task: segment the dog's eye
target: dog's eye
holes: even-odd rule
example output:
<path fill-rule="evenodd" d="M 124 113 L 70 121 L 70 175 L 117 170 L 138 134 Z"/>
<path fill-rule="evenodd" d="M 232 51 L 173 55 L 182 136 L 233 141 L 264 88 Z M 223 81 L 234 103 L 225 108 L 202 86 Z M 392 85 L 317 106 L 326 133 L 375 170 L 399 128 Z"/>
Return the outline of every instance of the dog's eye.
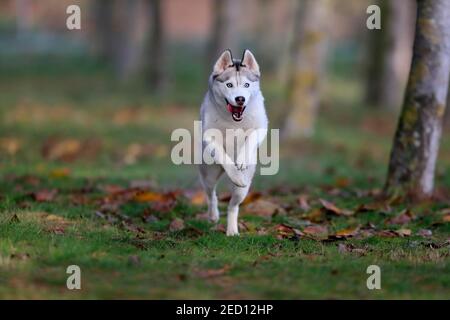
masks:
<path fill-rule="evenodd" d="M 251 85 L 249 83 L 245 83 L 244 86 L 246 88 L 247 88 Z"/>
<path fill-rule="evenodd" d="M 232 88 L 233 86 L 233 84 L 232 83 L 228 83 L 225 85 L 229 88 Z"/>

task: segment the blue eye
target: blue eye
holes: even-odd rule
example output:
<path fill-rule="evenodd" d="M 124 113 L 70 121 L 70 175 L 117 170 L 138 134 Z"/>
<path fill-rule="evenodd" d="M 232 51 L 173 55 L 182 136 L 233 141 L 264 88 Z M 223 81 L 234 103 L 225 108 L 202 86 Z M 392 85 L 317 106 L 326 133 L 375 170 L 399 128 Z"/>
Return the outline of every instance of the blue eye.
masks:
<path fill-rule="evenodd" d="M 247 88 L 251 85 L 249 83 L 245 83 L 244 86 L 246 88 Z"/>
<path fill-rule="evenodd" d="M 233 86 L 233 84 L 232 83 L 228 83 L 225 85 L 229 88 L 232 88 Z"/>

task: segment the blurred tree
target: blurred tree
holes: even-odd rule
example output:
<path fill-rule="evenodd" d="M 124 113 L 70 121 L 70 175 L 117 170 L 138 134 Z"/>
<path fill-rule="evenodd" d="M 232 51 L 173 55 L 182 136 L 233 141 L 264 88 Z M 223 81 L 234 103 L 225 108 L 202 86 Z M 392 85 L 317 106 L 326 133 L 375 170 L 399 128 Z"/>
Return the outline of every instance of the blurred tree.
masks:
<path fill-rule="evenodd" d="M 273 40 L 274 36 L 273 31 L 271 24 L 272 6 L 277 4 L 270 0 L 258 0 L 257 4 L 258 8 L 258 12 L 256 22 L 257 48 L 257 59 L 264 62 L 265 70 L 270 70 L 274 63 L 276 59 L 274 59 L 273 44 L 274 46 Z"/>
<path fill-rule="evenodd" d="M 444 126 L 446 126 L 450 125 L 450 84 L 449 87 L 447 94 L 447 97 L 446 108 L 444 120 Z"/>
<path fill-rule="evenodd" d="M 378 0 L 377 4 L 381 7 L 381 30 L 367 30 L 368 36 L 368 49 L 367 56 L 368 62 L 366 95 L 367 105 L 371 106 L 389 108 L 397 108 L 401 103 L 408 76 L 412 54 L 412 46 L 414 34 L 414 25 L 416 13 L 416 0 L 395 1 L 389 0 Z"/>
<path fill-rule="evenodd" d="M 305 0 L 297 5 L 294 25 L 294 29 L 289 60 L 287 94 L 287 104 L 289 108 L 282 133 L 284 138 L 296 138 L 313 134 L 318 108 L 320 101 L 320 92 L 321 80 L 325 66 L 326 54 L 326 28 L 328 5 L 328 0 Z"/>
<path fill-rule="evenodd" d="M 146 33 L 146 39 L 145 43 L 146 48 L 144 57 L 145 73 L 151 90 L 156 92 L 161 92 L 165 90 L 167 84 L 166 59 L 167 52 L 166 47 L 166 37 L 163 18 L 162 0 L 146 0 L 148 6 L 149 20 L 150 22 L 149 29 Z"/>
<path fill-rule="evenodd" d="M 117 19 L 120 27 L 116 36 L 116 39 L 114 47 L 114 62 L 116 73 L 120 81 L 127 81 L 137 70 L 139 65 L 141 50 L 142 48 L 139 42 L 138 33 L 136 32 L 137 28 L 138 18 L 137 18 L 140 11 L 140 0 L 130 0 L 128 1 L 114 1 L 117 10 L 120 15 L 120 19 Z"/>
<path fill-rule="evenodd" d="M 21 37 L 29 31 L 32 27 L 32 15 L 33 11 L 32 2 L 29 0 L 16 0 L 15 3 L 16 18 L 17 34 L 18 37 Z"/>
<path fill-rule="evenodd" d="M 209 43 L 208 56 L 209 65 L 212 66 L 220 54 L 222 52 L 226 49 L 237 50 L 237 32 L 236 28 L 239 15 L 240 6 L 238 0 L 213 0 L 212 10 L 213 16 L 213 27 Z M 208 68 L 208 74 L 210 71 Z"/>
<path fill-rule="evenodd" d="M 113 21 L 113 0 L 96 0 L 91 3 L 92 7 L 93 19 L 95 27 L 95 32 L 94 37 L 95 41 L 93 41 L 95 54 L 101 59 L 105 59 L 110 62 L 113 61 L 114 53 L 114 43 L 115 33 Z"/>
<path fill-rule="evenodd" d="M 418 4 L 418 11 L 411 69 L 402 110 L 392 148 L 385 190 L 388 194 L 405 193 L 420 197 L 429 195 L 433 192 L 435 168 L 441 136 L 443 115 L 444 115 L 450 72 L 450 1 L 444 0 L 420 0 Z"/>

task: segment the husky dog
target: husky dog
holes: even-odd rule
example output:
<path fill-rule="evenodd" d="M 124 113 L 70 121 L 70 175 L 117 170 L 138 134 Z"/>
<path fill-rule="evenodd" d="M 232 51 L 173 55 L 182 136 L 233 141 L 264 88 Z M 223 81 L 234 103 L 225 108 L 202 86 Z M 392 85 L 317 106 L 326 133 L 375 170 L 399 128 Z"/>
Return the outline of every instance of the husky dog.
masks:
<path fill-rule="evenodd" d="M 238 235 L 238 216 L 239 206 L 246 197 L 256 168 L 257 150 L 267 134 L 268 121 L 264 105 L 264 99 L 260 90 L 260 71 L 259 66 L 254 56 L 249 50 L 245 50 L 240 61 L 233 59 L 231 51 L 226 49 L 221 55 L 215 64 L 209 80 L 209 88 L 204 98 L 201 108 L 202 132 L 202 152 L 210 155 L 213 160 L 212 164 L 205 164 L 204 160 L 199 168 L 201 181 L 207 196 L 209 218 L 214 222 L 219 221 L 219 214 L 216 187 L 218 181 L 224 172 L 229 179 L 231 190 L 231 198 L 228 206 L 227 219 L 227 236 Z M 217 139 L 208 139 L 205 134 L 207 130 L 221 133 L 223 140 Z M 236 136 L 229 137 L 230 130 Z"/>

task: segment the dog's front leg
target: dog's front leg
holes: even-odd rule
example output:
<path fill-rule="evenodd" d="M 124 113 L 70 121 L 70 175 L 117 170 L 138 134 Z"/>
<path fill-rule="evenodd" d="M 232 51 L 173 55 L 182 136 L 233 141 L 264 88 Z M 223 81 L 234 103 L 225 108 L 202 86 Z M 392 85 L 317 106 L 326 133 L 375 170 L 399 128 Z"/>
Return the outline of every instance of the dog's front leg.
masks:
<path fill-rule="evenodd" d="M 239 206 L 245 198 L 249 190 L 249 186 L 244 187 L 244 188 L 233 185 L 231 192 L 231 198 L 228 206 L 227 215 L 227 230 L 226 232 L 227 236 L 234 236 L 239 235 L 238 226 L 238 222 Z"/>
<path fill-rule="evenodd" d="M 222 145 L 218 144 L 214 141 L 206 141 L 205 152 L 213 158 L 214 162 L 221 165 L 232 182 L 237 186 L 242 188 L 246 187 L 248 183 L 245 178 L 245 176 L 241 174 L 237 167 L 235 163 L 226 153 Z"/>

